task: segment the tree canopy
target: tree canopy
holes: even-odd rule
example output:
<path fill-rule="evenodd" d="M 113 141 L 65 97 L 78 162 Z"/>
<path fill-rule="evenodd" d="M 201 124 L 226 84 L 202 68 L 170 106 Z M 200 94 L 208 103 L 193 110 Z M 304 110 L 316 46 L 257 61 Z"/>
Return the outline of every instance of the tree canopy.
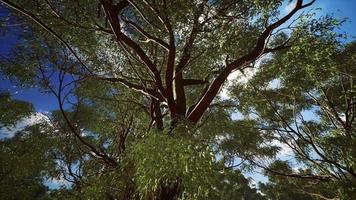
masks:
<path fill-rule="evenodd" d="M 36 88 L 55 97 L 58 108 L 49 112 L 43 122 L 18 131 L 15 136 L 0 140 L 1 183 L 2 187 L 0 197 L 10 199 L 145 199 L 153 200 L 199 199 L 353 199 L 356 192 L 355 86 L 353 80 L 356 75 L 356 42 L 343 42 L 347 36 L 334 31 L 342 22 L 327 14 L 318 18 L 310 7 L 315 1 L 296 0 L 287 12 L 280 11 L 286 2 L 279 0 L 258 1 L 246 0 L 196 1 L 134 0 L 66 1 L 42 0 L 30 1 L 0 0 L 7 13 L 0 22 L 0 29 L 4 36 L 15 33 L 18 43 L 0 58 L 0 73 L 22 88 Z M 0 96 L 0 127 L 10 127 L 20 120 L 37 112 L 30 103 L 14 99 L 5 91 Z M 253 184 L 243 173 L 261 169 L 269 182 Z M 47 188 L 46 181 L 63 181 L 68 185 L 53 189 Z M 235 82 L 227 80 L 233 73 L 239 75 Z M 220 96 L 223 86 L 229 96 Z M 289 149 L 289 155 L 280 155 L 285 148 Z"/>

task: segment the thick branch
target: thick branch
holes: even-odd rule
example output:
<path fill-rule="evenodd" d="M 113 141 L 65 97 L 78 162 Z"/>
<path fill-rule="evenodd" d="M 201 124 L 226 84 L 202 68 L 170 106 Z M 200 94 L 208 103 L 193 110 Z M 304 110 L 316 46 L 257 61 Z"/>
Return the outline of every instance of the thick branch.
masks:
<path fill-rule="evenodd" d="M 193 79 L 183 79 L 183 84 L 184 86 L 197 85 L 203 85 L 209 83 L 205 80 Z"/>
<path fill-rule="evenodd" d="M 112 5 L 104 1 L 102 1 L 102 3 L 106 16 L 109 20 L 109 23 L 112 29 L 117 40 L 122 42 L 126 44 L 129 47 L 138 55 L 141 60 L 153 75 L 158 88 L 161 92 L 165 92 L 164 91 L 160 74 L 156 67 L 156 66 L 149 58 L 140 46 L 134 41 L 123 33 L 122 32 L 120 28 L 120 23 L 118 17 L 119 11 L 118 6 Z"/>
<path fill-rule="evenodd" d="M 191 122 L 196 123 L 201 117 L 215 97 L 226 80 L 230 73 L 237 69 L 241 68 L 246 65 L 254 61 L 264 53 L 269 38 L 272 32 L 277 28 L 288 20 L 299 10 L 308 6 L 312 4 L 316 0 L 314 0 L 307 4 L 303 5 L 302 6 L 303 0 L 298 0 L 294 9 L 289 13 L 274 23 L 266 27 L 265 29 L 258 38 L 256 44 L 254 48 L 251 52 L 227 65 L 216 78 L 212 83 L 209 88 L 205 93 L 199 100 L 195 106 L 189 114 L 188 112 L 188 118 Z"/>
<path fill-rule="evenodd" d="M 185 115 L 186 113 L 186 100 L 183 79 L 183 72 L 182 74 L 183 69 L 187 64 L 190 59 L 191 55 L 191 51 L 193 46 L 193 44 L 198 34 L 200 26 L 199 22 L 199 18 L 202 13 L 204 9 L 204 3 L 202 3 L 198 5 L 198 10 L 195 12 L 193 22 L 192 29 L 185 44 L 183 48 L 183 51 L 179 62 L 176 68 L 175 79 L 174 77 L 175 85 L 175 91 L 177 103 L 177 109 L 179 114 L 181 115 Z"/>
<path fill-rule="evenodd" d="M 174 35 L 173 30 L 167 15 L 164 16 L 166 17 L 162 17 L 158 12 L 152 5 L 148 4 L 165 26 L 166 30 L 168 31 L 169 37 L 168 58 L 167 57 L 166 69 L 165 80 L 166 88 L 166 92 L 168 104 L 170 111 L 171 116 L 174 118 L 178 111 L 177 106 L 177 105 L 175 101 L 174 92 L 174 88 L 173 81 L 174 76 L 176 52 L 176 47 Z M 166 9 L 166 3 L 167 2 L 163 1 L 164 6 Z M 147 1 L 144 2 L 148 3 Z"/>

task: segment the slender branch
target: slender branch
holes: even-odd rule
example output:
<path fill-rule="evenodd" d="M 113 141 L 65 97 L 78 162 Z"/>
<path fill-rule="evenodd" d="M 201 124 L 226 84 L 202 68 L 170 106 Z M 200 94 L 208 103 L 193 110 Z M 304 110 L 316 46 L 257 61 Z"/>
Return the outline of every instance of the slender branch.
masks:
<path fill-rule="evenodd" d="M 113 159 L 109 157 L 109 156 L 102 152 L 100 152 L 92 145 L 83 138 L 81 136 L 76 127 L 71 122 L 66 113 L 64 109 L 64 106 L 62 100 L 62 91 L 63 83 L 65 75 L 65 72 L 60 71 L 59 76 L 59 85 L 58 92 L 55 96 L 57 97 L 58 102 L 60 111 L 65 121 L 69 127 L 69 128 L 71 131 L 79 141 L 91 150 L 94 154 L 100 158 L 106 163 L 110 166 L 115 167 L 113 166 L 117 166 L 117 162 Z"/>
<path fill-rule="evenodd" d="M 151 25 L 152 26 L 156 28 L 156 29 L 161 31 L 162 30 L 161 27 L 157 26 L 150 21 L 145 15 L 142 10 L 138 7 L 136 3 L 135 3 L 131 0 L 127 0 L 131 5 L 139 14 L 146 23 Z"/>
<path fill-rule="evenodd" d="M 122 20 L 131 26 L 135 28 L 138 32 L 151 41 L 155 42 L 155 43 L 160 45 L 161 46 L 165 49 L 168 50 L 169 46 L 166 42 L 158 38 L 151 35 L 138 25 L 137 24 L 133 22 L 128 20 L 129 19 L 124 19 L 122 16 Z"/>
<path fill-rule="evenodd" d="M 1 2 L 2 2 L 11 8 L 25 15 L 40 26 L 55 37 L 57 39 L 65 45 L 68 49 L 74 56 L 79 62 L 88 72 L 92 73 L 92 72 L 84 63 L 79 57 L 72 47 L 58 34 L 51 28 L 48 26 L 37 17 L 33 14 L 29 12 L 15 4 L 7 0 L 1 0 Z"/>
<path fill-rule="evenodd" d="M 255 165 L 260 168 L 261 168 L 266 171 L 270 173 L 274 174 L 278 176 L 282 176 L 294 178 L 303 179 L 309 179 L 313 180 L 324 181 L 325 182 L 330 181 L 331 177 L 327 176 L 323 176 L 310 174 L 305 175 L 292 173 L 293 174 L 289 174 L 275 170 L 271 169 L 268 167 L 262 165 L 252 160 L 253 159 L 245 158 Z"/>
<path fill-rule="evenodd" d="M 149 88 L 139 85 L 130 82 L 125 78 L 120 78 L 118 77 L 114 78 L 108 77 L 104 77 L 92 76 L 91 78 L 98 80 L 108 81 L 109 82 L 116 83 L 120 83 L 131 89 L 135 90 L 147 96 L 149 96 L 159 100 L 162 101 L 164 98 L 161 94 L 157 92 L 153 89 Z"/>

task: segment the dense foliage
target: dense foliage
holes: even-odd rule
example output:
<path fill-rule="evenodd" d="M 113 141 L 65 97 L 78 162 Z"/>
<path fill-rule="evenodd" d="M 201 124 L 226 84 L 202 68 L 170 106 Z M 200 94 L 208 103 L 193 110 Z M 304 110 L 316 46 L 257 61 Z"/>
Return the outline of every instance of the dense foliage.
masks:
<path fill-rule="evenodd" d="M 169 1 L 141 0 L 63 1 L 41 0 L 31 1 L 1 0 L 5 16 L 0 21 L 0 29 L 4 37 L 16 35 L 16 43 L 8 53 L 0 56 L 0 73 L 20 87 L 31 88 L 53 95 L 59 108 L 47 113 L 46 120 L 17 132 L 14 137 L 0 140 L 1 183 L 0 199 L 147 199 L 151 200 L 190 199 L 254 199 L 258 200 L 273 199 L 354 199 L 356 191 L 355 85 L 353 80 L 356 75 L 356 42 L 345 42 L 346 36 L 334 32 L 341 22 L 328 15 L 316 19 L 313 10 L 300 12 L 314 3 L 298 0 L 289 12 L 280 11 L 288 3 L 280 0 L 259 1 L 233 0 L 211 1 Z M 30 103 L 13 99 L 9 93 L 1 92 L 0 97 L 0 127 L 12 128 L 19 121 L 36 112 Z M 259 170 L 268 178 L 268 182 L 255 184 L 243 173 Z M 228 82 L 227 97 L 219 95 L 224 84 Z M 227 79 L 232 73 L 239 75 L 233 83 Z M 60 184 L 53 188 L 47 187 L 56 182 Z"/>

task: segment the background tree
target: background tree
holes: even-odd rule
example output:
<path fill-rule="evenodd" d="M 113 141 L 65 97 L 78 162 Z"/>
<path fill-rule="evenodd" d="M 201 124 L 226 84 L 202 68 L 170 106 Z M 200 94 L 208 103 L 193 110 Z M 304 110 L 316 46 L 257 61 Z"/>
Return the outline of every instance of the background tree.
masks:
<path fill-rule="evenodd" d="M 54 160 L 47 154 L 48 149 L 42 148 L 42 146 L 49 146 L 50 139 L 44 134 L 39 131 L 39 125 L 37 126 L 30 127 L 16 134 L 13 138 L 0 141 L 1 155 L 0 154 L 1 169 L 1 173 L 0 171 L 1 179 L 0 184 L 2 188 L 0 194 L 1 199 L 48 199 L 47 196 L 48 188 L 43 184 L 44 178 L 48 172 L 52 171 L 55 166 Z"/>
<path fill-rule="evenodd" d="M 271 59 L 262 64 L 261 69 L 247 84 L 245 88 L 240 85 L 235 86 L 232 93 L 236 99 L 236 106 L 248 119 L 255 121 L 252 125 L 254 129 L 269 132 L 275 139 L 293 152 L 290 156 L 294 161 L 294 165 L 301 166 L 303 170 L 299 173 L 287 168 L 279 170 L 273 170 L 268 166 L 270 162 L 262 162 L 252 154 L 243 150 L 239 152 L 253 163 L 262 168 L 269 174 L 285 175 L 307 179 L 312 182 L 318 182 L 326 188 L 339 188 L 338 193 L 323 195 L 323 191 L 315 194 L 316 189 L 312 195 L 327 199 L 337 196 L 342 199 L 352 199 L 355 192 L 355 169 L 354 165 L 355 155 L 355 114 L 355 87 L 353 82 L 355 65 L 355 42 L 341 43 L 342 35 L 335 34 L 332 30 L 333 24 L 338 22 L 327 16 L 323 27 L 330 27 L 316 32 L 318 26 L 312 26 L 309 31 L 301 31 L 305 35 L 298 40 L 299 45 L 292 46 L 290 50 L 278 53 Z M 290 180 L 276 177 L 272 177 L 272 181 L 277 180 L 277 187 L 288 187 Z M 294 188 L 298 188 L 298 182 L 294 182 Z M 299 189 L 307 193 L 308 189 Z M 273 185 L 267 185 L 265 189 L 269 188 Z M 322 182 L 328 182 L 328 187 Z M 289 196 L 288 192 L 283 194 Z"/>

